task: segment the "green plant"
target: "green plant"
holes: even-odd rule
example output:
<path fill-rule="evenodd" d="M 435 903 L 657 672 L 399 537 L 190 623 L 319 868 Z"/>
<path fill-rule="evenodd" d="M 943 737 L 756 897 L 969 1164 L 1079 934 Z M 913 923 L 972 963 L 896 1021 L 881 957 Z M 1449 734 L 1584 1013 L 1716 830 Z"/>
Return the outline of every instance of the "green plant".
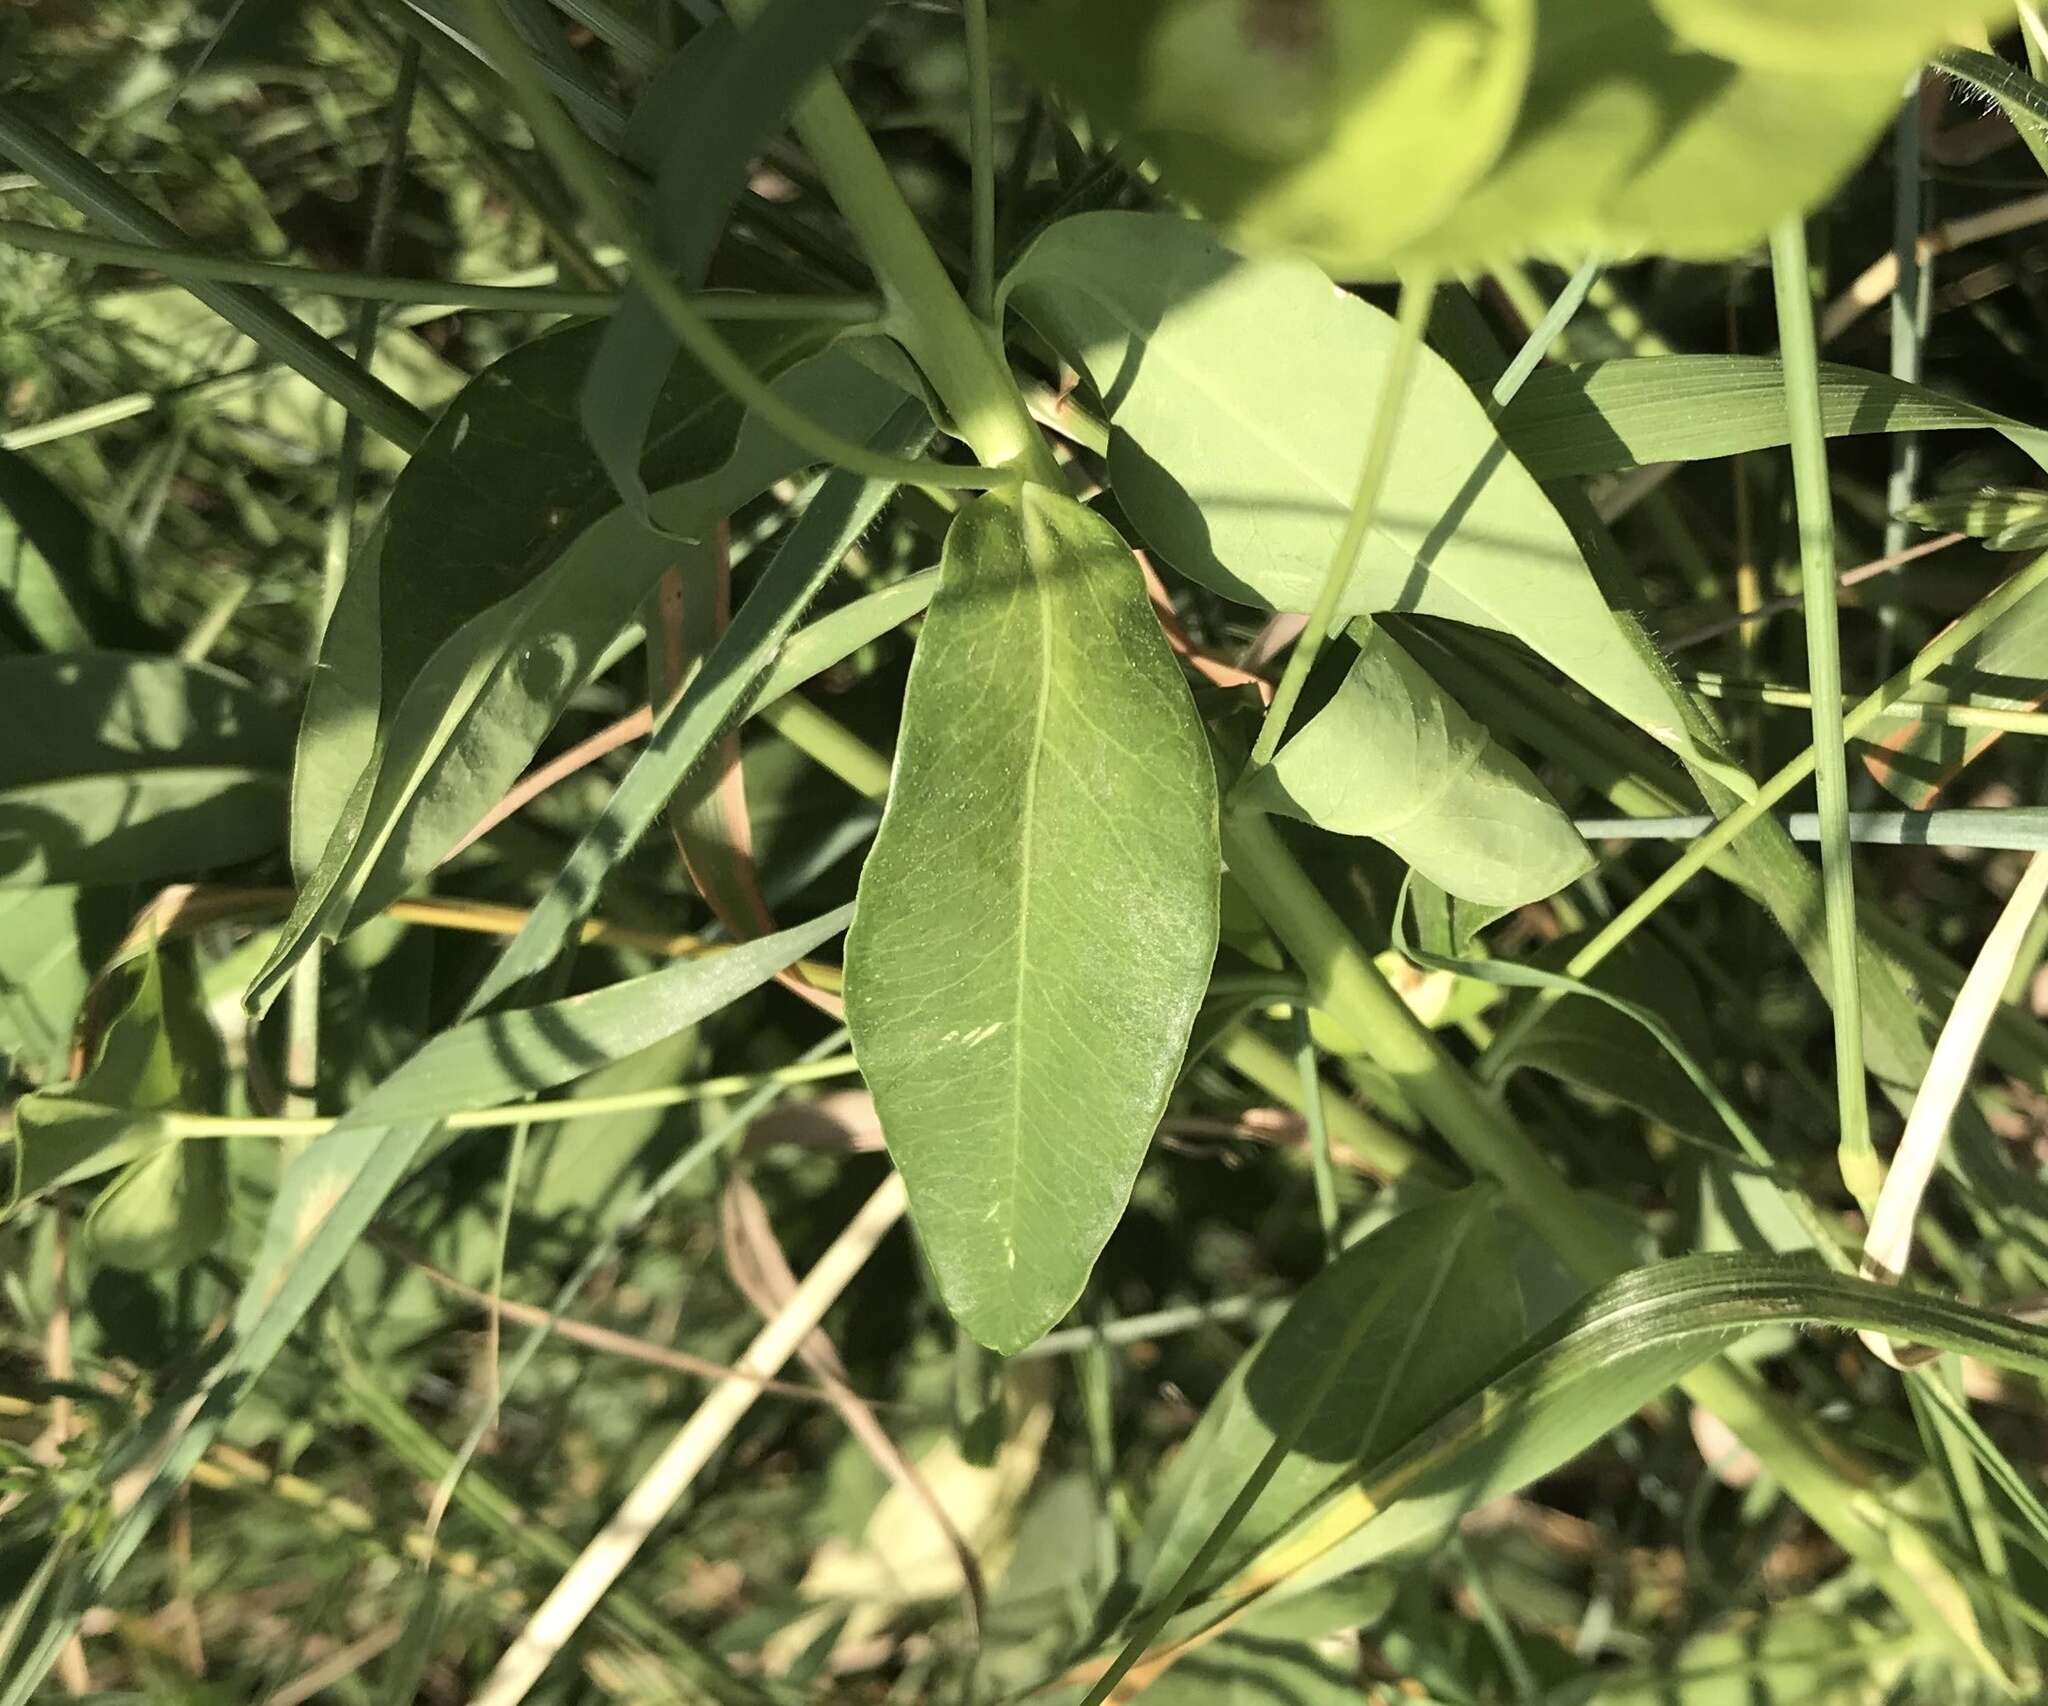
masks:
<path fill-rule="evenodd" d="M 247 1482 L 382 1551 L 304 1566 L 326 1595 L 376 1588 L 334 1657 L 234 1635 L 233 1682 L 273 1698 L 798 1700 L 870 1650 L 873 1698 L 1351 1698 L 1368 1672 L 1461 1700 L 1769 1697 L 2020 1697 L 2039 1686 L 2048 1516 L 2018 1434 L 1980 1418 L 1950 1352 L 2039 1422 L 2048 1218 L 2036 1157 L 2008 1145 L 2048 1092 L 2048 1038 L 2026 1004 L 2043 878 L 1977 858 L 1941 916 L 1853 847 L 1932 833 L 1928 803 L 2039 734 L 2048 558 L 1957 571 L 1952 609 L 1898 599 L 1876 643 L 1837 611 L 1840 537 L 1869 523 L 2034 546 L 2048 439 L 2028 398 L 1923 385 L 1910 315 L 1889 375 L 1820 361 L 1809 236 L 1930 58 L 1994 99 L 2032 150 L 2043 85 L 1986 50 L 2009 0 L 1885 0 L 1847 27 L 1823 0 L 1399 0 L 974 0 L 936 11 L 864 1 L 346 0 L 253 47 L 167 0 L 124 43 L 73 17 L 6 26 L 26 44 L 0 93 L 0 146 L 32 218 L 0 220 L 1 337 L 38 351 L 0 466 L 0 1041 L 11 1057 L 13 1335 L 42 1368 L 5 1400 L 32 1435 L 10 1480 L 0 1698 L 203 1675 L 210 1605 L 241 1605 L 245 1515 L 198 1501 Z M 1488 1515 L 1600 1448 L 1623 1468 L 1572 1520 L 1668 1536 L 1699 1591 L 1617 1619 L 1614 1575 L 1561 1587 L 1489 1540 Z M 1719 617 L 1721 548 L 1795 572 L 1806 643 L 1762 661 L 1756 588 L 1738 596 L 1723 727 L 1641 613 L 1674 584 Z M 2013 466 L 1918 497 L 1908 457 L 1873 504 L 1830 440 L 1972 432 Z M 1672 355 L 1623 309 L 1616 278 L 1696 329 L 1705 278 L 1777 356 Z M 1162 1171 L 1173 1124 L 1288 1139 L 1222 1192 Z M 89 1612 L 154 1594 L 188 1619 L 184 1654 L 80 1646 Z M 336 246 L 301 204 L 344 171 L 368 207 L 347 268 L 274 257 Z M 1690 838 L 1660 870 L 1568 808 L 1590 791 Z M 1140 1396 L 1115 1352 L 1172 1338 L 1201 1420 Z M 689 1551 L 786 1584 L 677 1596 L 647 1561 Z M 53 258 L 164 280 L 28 307 Z M 1790 1606 L 1751 1590 L 1777 1535 L 1822 1551 Z M 2040 845 L 2031 816 L 1942 813 L 1969 849 Z M 365 1510 L 349 1440 L 432 1490 Z M 1812 778 L 1818 873 L 1773 810 Z M 1511 360 L 1469 279 L 1528 306 Z M 839 1419 L 861 1465 L 761 1400 Z M 1532 255 L 1579 268 L 1553 304 L 1530 300 Z M 647 1369 L 713 1382 L 701 1399 L 646 1401 Z M 654 1315 L 632 1332 L 581 1320 L 591 1294 Z M 1895 1284 L 1916 1234 L 1943 1275 L 1930 1292 Z M 1832 1359 L 1794 1328 L 1855 1329 L 1867 1350 Z M 445 1332 L 448 1296 L 486 1310 L 474 1347 Z M 1855 796 L 1884 784 L 1914 809 L 1877 827 Z M 565 1379 L 565 1343 L 625 1360 Z M 301 318 L 267 291 L 358 305 Z M 1767 242 L 1770 302 L 1739 300 Z"/>

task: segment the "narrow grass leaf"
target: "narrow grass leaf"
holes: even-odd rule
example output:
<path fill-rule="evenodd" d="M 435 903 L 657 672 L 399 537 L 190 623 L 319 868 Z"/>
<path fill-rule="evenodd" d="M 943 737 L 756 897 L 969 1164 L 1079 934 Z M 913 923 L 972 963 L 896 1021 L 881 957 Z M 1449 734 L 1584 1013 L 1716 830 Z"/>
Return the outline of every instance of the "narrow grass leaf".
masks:
<path fill-rule="evenodd" d="M 1611 473 L 1654 464 L 1715 458 L 1788 445 L 1792 437 L 1781 363 L 1774 357 L 1684 355 L 1622 359 L 1541 369 L 1532 375 L 1500 419 L 1500 429 L 1519 457 L 1541 479 Z M 1828 436 L 1990 429 L 2003 435 L 2042 467 L 2048 468 L 2048 432 L 1938 391 L 1881 373 L 1825 362 L 1817 368 L 1822 427 Z"/>
<path fill-rule="evenodd" d="M 1110 526 L 1073 500 L 1031 485 L 982 497 L 955 517 L 910 677 L 889 803 L 863 874 L 847 950 L 846 1007 L 856 1049 L 947 1308 L 983 1343 L 1008 1354 L 1038 1338 L 1071 1306 L 1123 1209 L 1185 1050 L 1216 949 L 1220 866 L 1215 771 L 1192 700 L 1150 607 L 1136 561 Z"/>

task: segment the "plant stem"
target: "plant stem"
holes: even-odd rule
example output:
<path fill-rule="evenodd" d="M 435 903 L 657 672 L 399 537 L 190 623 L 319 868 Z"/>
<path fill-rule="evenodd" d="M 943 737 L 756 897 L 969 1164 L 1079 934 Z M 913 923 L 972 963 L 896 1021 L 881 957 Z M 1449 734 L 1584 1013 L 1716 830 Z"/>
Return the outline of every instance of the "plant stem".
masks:
<path fill-rule="evenodd" d="M 1492 390 L 1492 400 L 1496 409 L 1505 409 L 1565 331 L 1601 274 L 1605 262 L 1597 255 L 1583 263 L 1554 302 L 1546 310 Z"/>
<path fill-rule="evenodd" d="M 1803 216 L 1792 216 L 1773 230 L 1771 248 L 1799 527 L 1817 795 L 1821 826 L 1822 883 L 1834 1022 L 1839 1158 L 1844 1183 L 1867 1213 L 1883 1175 L 1871 1138 L 1864 1057 L 1852 846 L 1848 822 L 1848 781 L 1835 591 L 1835 538 L 1819 387 L 1818 358 Z"/>
<path fill-rule="evenodd" d="M 478 32 L 514 92 L 523 115 L 586 210 L 626 254 L 635 278 L 684 349 L 760 421 L 826 461 L 871 479 L 942 488 L 983 489 L 1012 481 L 1017 475 L 993 467 L 967 468 L 884 455 L 827 427 L 794 406 L 750 368 L 674 282 L 583 135 L 567 117 L 532 64 L 498 0 L 472 0 Z"/>
<path fill-rule="evenodd" d="M 430 422 L 422 412 L 348 358 L 334 344 L 260 294 L 243 286 L 195 281 L 188 285 L 191 294 L 273 357 L 286 364 L 382 436 L 407 451 L 415 450 L 426 436 Z M 183 231 L 24 114 L 18 101 L 0 102 L 0 150 L 35 175 L 39 182 L 116 236 L 166 249 L 189 249 Z"/>
<path fill-rule="evenodd" d="M 497 285 L 481 282 L 405 278 L 378 273 L 323 269 L 130 242 L 18 221 L 0 220 L 0 245 L 103 265 L 151 270 L 181 282 L 190 279 L 241 283 L 268 289 L 303 291 L 341 298 L 424 305 L 436 308 L 604 316 L 614 313 L 623 297 L 616 291 Z M 810 319 L 855 325 L 872 324 L 881 317 L 881 305 L 871 298 L 721 291 L 688 293 L 692 305 L 707 321 Z"/>
<path fill-rule="evenodd" d="M 1341 1240 L 1336 1185 L 1324 1108 L 1324 1096 L 1307 1006 L 1295 1005 L 1292 1015 L 1295 1034 L 1295 1057 L 1303 1113 L 1306 1123 L 1316 1203 L 1326 1260 L 1334 1260 L 1341 1248 Z"/>
<path fill-rule="evenodd" d="M 972 263 L 970 305 L 975 316 L 986 323 L 993 319 L 996 216 L 993 105 L 987 0 L 963 0 L 969 111 L 969 156 L 971 183 Z"/>
<path fill-rule="evenodd" d="M 951 428 L 991 467 L 1017 469 L 1032 479 L 1058 487 L 1062 479 L 1001 355 L 1000 344 L 967 308 L 837 80 L 825 71 L 798 101 L 791 116 L 798 136 L 881 281 L 891 309 L 891 328 L 912 353 L 951 417 Z M 728 11 L 741 23 L 758 13 L 767 0 L 728 0 Z"/>
<path fill-rule="evenodd" d="M 1403 280 L 1394 340 L 1380 385 L 1359 480 L 1347 518 L 1321 586 L 1262 723 L 1246 767 L 1248 777 L 1269 763 L 1283 736 L 1290 717 L 1323 644 L 1375 518 L 1393 457 L 1399 424 L 1435 294 L 1436 276 L 1425 271 Z"/>

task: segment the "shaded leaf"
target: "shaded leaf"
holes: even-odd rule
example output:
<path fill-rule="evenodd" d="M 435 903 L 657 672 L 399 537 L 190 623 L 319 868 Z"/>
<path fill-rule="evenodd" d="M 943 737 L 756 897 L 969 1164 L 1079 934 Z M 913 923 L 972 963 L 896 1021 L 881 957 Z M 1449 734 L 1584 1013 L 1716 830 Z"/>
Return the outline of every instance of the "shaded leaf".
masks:
<path fill-rule="evenodd" d="M 127 918 L 120 891 L 53 887 L 0 889 L 0 1054 L 10 1055 L 12 1072 L 33 1082 L 66 1076 L 72 1027 L 98 957 L 86 936 L 116 936 Z"/>
<path fill-rule="evenodd" d="M 218 1242 L 228 1220 L 228 1177 L 221 1139 L 194 1139 L 165 1144 L 127 1166 L 92 1205 L 83 1224 L 86 1249 L 99 1262 L 133 1271 L 183 1267 L 200 1258 Z"/>
<path fill-rule="evenodd" d="M 1069 498 L 1032 486 L 982 497 L 955 517 L 910 676 L 890 800 L 863 874 L 847 951 L 847 1020 L 947 1308 L 982 1342 L 1008 1353 L 1039 1337 L 1073 1302 L 1122 1211 L 1188 1041 L 1217 944 L 1219 861 L 1215 773 L 1192 699 L 1153 616 L 1132 554 L 1105 522 Z"/>
<path fill-rule="evenodd" d="M 171 944 L 137 957 L 124 974 L 130 984 L 125 1001 L 107 1028 L 97 1058 L 79 1081 L 32 1093 L 17 1104 L 14 1197 L 17 1202 L 148 1155 L 164 1144 L 161 1135 L 137 1116 L 170 1109 L 200 1112 L 216 1110 L 224 1086 L 219 1042 L 205 1016 L 188 946 Z"/>
<path fill-rule="evenodd" d="M 1403 1212 L 1348 1248 L 1306 1287 L 1264 1341 L 1239 1364 L 1168 1471 L 1133 1563 L 1144 1603 L 1157 1602 L 1183 1574 L 1239 1493 L 1284 1435 L 1297 1434 L 1279 1465 L 1196 1591 L 1228 1577 L 1279 1535 L 1327 1490 L 1387 1453 L 1464 1392 L 1525 1335 L 1526 1323 L 1497 1222 L 1498 1195 L 1480 1187 Z"/>
<path fill-rule="evenodd" d="M 81 651 L 96 646 L 141 646 L 152 637 L 128 607 L 132 594 L 114 544 L 67 494 L 22 455 L 0 449 L 0 636 L 12 636 L 25 650 Z"/>
<path fill-rule="evenodd" d="M 282 838 L 284 770 L 288 738 L 275 711 L 236 678 L 207 666 L 103 652 L 0 658 L 0 702 L 10 710 L 8 738 L 0 748 L 0 885 L 140 882 L 189 877 L 266 853 Z"/>
<path fill-rule="evenodd" d="M 1009 275 L 1009 299 L 1079 370 L 1112 415 L 1110 470 L 1116 496 L 1147 542 L 1184 573 L 1229 598 L 1291 611 L 1311 608 L 1348 514 L 1376 393 L 1395 339 L 1393 321 L 1298 260 L 1239 258 L 1198 225 L 1164 215 L 1101 213 L 1066 220 L 1045 233 Z M 1406 406 L 1384 500 L 1339 609 L 1348 616 L 1392 609 L 1446 617 L 1515 634 L 1612 707 L 1671 746 L 1686 743 L 1673 685 L 1614 618 L 1564 521 L 1451 367 L 1425 349 Z"/>
<path fill-rule="evenodd" d="M 1351 630 L 1360 652 L 1332 698 L 1281 747 L 1268 767 L 1247 784 L 1247 803 L 1309 822 L 1329 831 L 1379 840 L 1417 871 L 1452 894 L 1493 907 L 1512 907 L 1554 894 L 1593 868 L 1593 856 L 1568 819 L 1529 770 L 1472 718 L 1382 628 L 1361 620 Z"/>
<path fill-rule="evenodd" d="M 1659 463 L 1721 457 L 1788 444 L 1783 369 L 1774 357 L 1671 356 L 1617 360 L 1538 369 L 1501 416 L 1500 429 L 1518 456 L 1540 479 L 1613 472 Z M 2043 467 L 2048 469 L 2048 432 L 1958 398 L 1862 369 L 1824 362 L 1819 369 L 1823 425 L 1828 435 L 1989 429 L 1999 432 Z"/>
<path fill-rule="evenodd" d="M 1892 1636 L 1847 1613 L 1791 1605 L 1744 1623 L 1694 1636 L 1668 1662 L 1623 1673 L 1573 1696 L 1589 1706 L 1860 1706 L 1885 1697 L 1907 1662 Z"/>
<path fill-rule="evenodd" d="M 382 529 L 351 570 L 328 634 L 301 741 L 293 794 L 294 854 L 303 879 L 298 905 L 250 996 L 266 998 L 316 935 L 335 936 L 361 922 L 429 870 L 521 773 L 571 694 L 582 684 L 677 550 L 674 535 L 697 536 L 810 457 L 774 434 L 742 421 L 738 407 L 691 364 L 679 364 L 665 391 L 648 452 L 658 534 L 624 511 L 594 455 L 562 426 L 594 334 L 586 327 L 526 345 L 473 381 L 399 480 Z M 756 331 L 747 353 L 757 367 L 786 370 L 778 385 L 796 406 L 860 438 L 878 430 L 905 401 L 901 394 L 844 353 L 802 360 L 822 339 L 814 330 Z M 324 827 L 328 832 L 314 869 L 305 868 Z"/>
<path fill-rule="evenodd" d="M 683 290 L 701 289 L 730 208 L 746 184 L 749 171 L 809 78 L 847 46 L 882 0 L 768 0 L 738 33 L 722 18 L 699 30 L 649 83 L 628 127 L 626 141 L 632 159 L 655 176 L 651 224 L 670 277 Z M 640 460 L 661 392 L 680 345 L 653 303 L 635 286 L 604 329 L 579 398 L 583 429 L 623 500 L 645 521 L 653 523 Z"/>

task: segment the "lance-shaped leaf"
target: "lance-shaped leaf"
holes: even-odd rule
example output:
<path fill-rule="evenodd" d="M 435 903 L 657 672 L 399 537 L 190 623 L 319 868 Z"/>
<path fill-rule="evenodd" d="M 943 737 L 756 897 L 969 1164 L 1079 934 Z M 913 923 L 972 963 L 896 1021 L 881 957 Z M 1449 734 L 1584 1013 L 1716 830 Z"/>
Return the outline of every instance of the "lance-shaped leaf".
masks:
<path fill-rule="evenodd" d="M 1137 1572 L 1146 1602 L 1156 1601 L 1174 1585 L 1278 1441 L 1287 1441 L 1277 1467 L 1223 1551 L 1209 1563 L 1211 1581 L 1225 1578 L 1279 1534 L 1320 1495 L 1387 1453 L 1436 1416 L 1521 1341 L 1527 1329 L 1522 1303 L 1498 1224 L 1498 1193 L 1479 1187 L 1401 1213 L 1353 1245 L 1318 1274 L 1262 1343 L 1243 1359 L 1171 1466 L 1138 1547 Z"/>
<path fill-rule="evenodd" d="M 7 739 L 0 743 L 0 885 L 148 881 L 190 877 L 267 852 L 280 841 L 287 742 L 278 714 L 250 688 L 220 670 L 166 659 L 89 652 L 0 659 L 0 702 L 8 713 Z"/>
<path fill-rule="evenodd" d="M 1774 357 L 1675 356 L 1622 359 L 1537 370 L 1501 416 L 1500 430 L 1515 453 L 1533 473 L 1544 480 L 1621 471 L 1658 463 L 1720 457 L 1786 445 L 1790 439 L 1783 368 Z M 1987 429 L 1998 432 L 2043 467 L 2048 469 L 2048 432 L 1943 392 L 1832 362 L 1818 368 L 1823 427 L 1829 436 Z"/>
<path fill-rule="evenodd" d="M 1238 257 L 1203 227 L 1162 214 L 1097 213 L 1066 219 L 1045 232 L 1008 277 L 1009 299 L 1081 373 L 1112 415 L 1110 471 L 1117 498 L 1146 541 L 1183 572 L 1226 597 L 1285 610 L 1311 609 L 1346 521 L 1366 445 L 1371 410 L 1395 341 L 1393 321 L 1300 260 Z M 1339 609 L 1345 616 L 1392 610 L 1442 616 L 1515 634 L 1627 718 L 1671 745 L 1683 745 L 1682 722 L 1668 678 L 1616 623 L 1567 525 L 1451 367 L 1425 349 L 1413 381 L 1384 497 Z"/>
<path fill-rule="evenodd" d="M 475 381 L 401 479 L 382 531 L 352 570 L 328 634 L 301 741 L 293 804 L 295 861 L 303 872 L 299 902 L 251 996 L 265 998 L 315 937 L 350 929 L 430 870 L 520 774 L 573 692 L 584 683 L 677 550 L 676 537 L 701 537 L 732 510 L 810 461 L 808 454 L 749 420 L 693 364 L 680 364 L 665 390 L 646 460 L 658 533 L 623 509 L 597 457 L 565 426 L 589 351 L 589 336 L 575 331 L 523 348 Z M 756 335 L 749 359 L 784 373 L 777 386 L 797 406 L 860 439 L 881 428 L 905 398 L 850 355 L 833 351 L 790 365 L 817 345 L 818 333 L 787 329 Z"/>
<path fill-rule="evenodd" d="M 1583 839 L 1527 767 L 1456 703 L 1386 630 L 1362 620 L 1351 628 L 1360 652 L 1335 693 L 1248 785 L 1248 803 L 1340 833 L 1377 839 L 1444 891 L 1490 907 L 1513 907 L 1554 894 L 1590 869 L 1595 862 Z"/>
<path fill-rule="evenodd" d="M 1037 486 L 986 495 L 955 518 L 911 673 L 889 804 L 863 873 L 847 949 L 846 1016 L 946 1306 L 981 1342 L 1010 1353 L 1043 1333 L 1072 1303 L 1122 1211 L 1186 1046 L 1217 943 L 1219 859 L 1215 771 L 1189 692 L 1151 612 L 1137 565 L 1113 529 L 1077 502 Z"/>

